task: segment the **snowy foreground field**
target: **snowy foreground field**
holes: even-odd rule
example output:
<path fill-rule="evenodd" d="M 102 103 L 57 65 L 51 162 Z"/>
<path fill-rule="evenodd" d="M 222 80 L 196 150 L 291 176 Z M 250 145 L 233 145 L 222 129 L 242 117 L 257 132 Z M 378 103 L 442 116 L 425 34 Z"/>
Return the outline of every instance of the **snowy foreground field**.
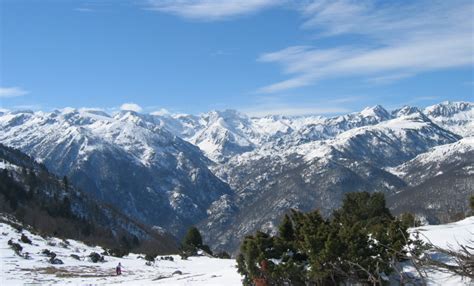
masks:
<path fill-rule="evenodd" d="M 48 284 L 97 285 L 113 284 L 146 285 L 150 284 L 163 285 L 241 285 L 241 278 L 235 267 L 235 260 L 229 259 L 219 259 L 204 257 L 194 257 L 182 261 L 179 256 L 173 256 L 174 261 L 161 260 L 157 259 L 154 265 L 145 265 L 145 260 L 134 254 L 121 258 L 106 256 L 105 262 L 93 263 L 87 256 L 92 252 L 102 253 L 102 249 L 98 247 L 90 247 L 78 242 L 70 240 L 65 241 L 55 238 L 46 239 L 24 230 L 23 233 L 33 241 L 31 245 L 19 241 L 21 234 L 8 224 L 0 223 L 0 285 Z M 417 229 L 424 237 L 436 245 L 443 247 L 455 247 L 460 243 L 465 243 L 474 236 L 474 217 L 470 217 L 455 223 L 437 226 L 424 226 Z M 472 285 L 473 282 L 438 272 L 428 271 L 430 285 Z M 22 253 L 28 252 L 30 258 L 26 259 L 17 255 L 8 244 L 9 239 L 20 243 L 23 248 Z M 57 266 L 49 263 L 48 258 L 41 252 L 44 248 L 56 253 L 58 258 L 65 263 Z M 123 266 L 123 275 L 117 277 L 114 270 L 119 261 Z M 415 273 L 415 269 L 407 265 L 403 271 Z M 77 254 L 81 260 L 74 259 L 70 254 Z M 179 270 L 182 274 L 172 274 Z"/>
<path fill-rule="evenodd" d="M 417 231 L 420 233 L 420 238 L 431 243 L 436 246 L 446 249 L 453 249 L 458 250 L 460 245 L 473 247 L 472 242 L 474 239 L 474 215 L 463 220 L 453 223 L 441 225 L 434 225 L 419 227 L 411 230 L 412 232 Z M 427 275 L 428 285 L 474 285 L 474 281 L 472 279 L 464 278 L 450 274 L 428 269 L 425 269 Z M 412 266 L 403 267 L 405 272 L 410 272 L 416 275 L 416 271 Z M 435 253 L 430 254 L 435 257 L 439 257 L 440 261 L 445 260 L 446 263 L 450 260 Z"/>
<path fill-rule="evenodd" d="M 90 285 L 120 284 L 137 285 L 146 285 L 150 284 L 167 285 L 241 285 L 241 278 L 235 267 L 235 259 L 220 259 L 204 257 L 191 257 L 187 260 L 183 260 L 177 255 L 172 256 L 174 261 L 161 260 L 159 255 L 154 265 L 146 266 L 146 261 L 137 254 L 131 254 L 123 258 L 118 258 L 110 256 L 105 256 L 105 262 L 93 263 L 88 257 L 91 252 L 103 253 L 103 249 L 99 247 L 91 247 L 69 239 L 66 245 L 63 240 L 55 238 L 46 239 L 23 230 L 24 234 L 32 240 L 32 245 L 19 242 L 21 235 L 9 225 L 0 222 L 0 285 L 21 285 L 28 284 L 49 285 L 53 284 Z M 12 238 L 16 242 L 20 243 L 23 248 L 22 253 L 28 252 L 31 259 L 26 259 L 17 255 L 8 244 L 8 240 Z M 63 261 L 62 265 L 52 265 L 46 256 L 41 253 L 43 249 L 47 249 L 57 254 L 57 258 Z M 115 267 L 120 261 L 123 267 L 121 276 L 115 276 Z M 77 260 L 69 255 L 77 254 L 81 260 Z M 172 274 L 179 270 L 182 274 Z"/>

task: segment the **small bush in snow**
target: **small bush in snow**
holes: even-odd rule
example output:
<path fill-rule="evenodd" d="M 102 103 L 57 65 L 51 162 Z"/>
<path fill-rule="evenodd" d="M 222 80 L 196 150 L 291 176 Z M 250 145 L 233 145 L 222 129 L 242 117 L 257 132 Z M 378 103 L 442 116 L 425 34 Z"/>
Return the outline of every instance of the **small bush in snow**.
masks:
<path fill-rule="evenodd" d="M 75 254 L 71 254 L 70 256 L 75 259 L 79 261 L 81 260 L 79 256 Z"/>
<path fill-rule="evenodd" d="M 174 258 L 171 256 L 163 256 L 159 258 L 161 259 L 159 260 L 163 260 L 174 261 Z"/>
<path fill-rule="evenodd" d="M 60 264 L 64 264 L 62 260 L 54 257 L 51 257 L 49 261 L 51 264 L 60 265 Z"/>
<path fill-rule="evenodd" d="M 148 262 L 155 262 L 156 255 L 148 254 L 145 256 L 145 260 Z"/>
<path fill-rule="evenodd" d="M 19 256 L 23 248 L 19 243 L 16 243 L 11 240 L 11 239 L 8 241 L 8 245 L 10 245 L 10 246 L 15 252 L 15 254 L 16 252 Z"/>
<path fill-rule="evenodd" d="M 21 238 L 20 240 L 24 243 L 31 244 L 32 242 L 24 233 L 23 235 L 22 233 Z"/>
<path fill-rule="evenodd" d="M 43 249 L 41 253 L 46 256 L 52 258 L 56 257 L 56 254 L 47 249 Z"/>
<path fill-rule="evenodd" d="M 218 252 L 215 256 L 216 258 L 225 259 L 229 259 L 232 257 L 225 251 L 220 251 L 222 252 Z"/>
<path fill-rule="evenodd" d="M 89 257 L 93 263 L 102 262 L 104 262 L 104 256 L 102 256 L 99 254 L 95 252 L 92 252 L 89 256 Z"/>
<path fill-rule="evenodd" d="M 120 258 L 128 255 L 129 253 L 129 251 L 123 248 L 115 248 L 108 250 L 109 255 L 111 256 L 118 257 Z"/>
<path fill-rule="evenodd" d="M 63 248 L 68 248 L 69 246 L 70 245 L 68 241 L 61 241 L 60 243 L 59 241 L 59 246 Z"/>

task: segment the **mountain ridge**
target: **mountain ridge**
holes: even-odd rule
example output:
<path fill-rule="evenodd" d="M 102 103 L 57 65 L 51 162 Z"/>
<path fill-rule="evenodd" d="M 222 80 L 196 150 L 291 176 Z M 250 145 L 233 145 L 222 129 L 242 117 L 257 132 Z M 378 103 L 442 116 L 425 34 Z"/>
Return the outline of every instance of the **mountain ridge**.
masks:
<path fill-rule="evenodd" d="M 19 149 L 37 158 L 60 175 L 68 175 L 78 185 L 102 200 L 117 206 L 133 217 L 147 224 L 163 227 L 180 236 L 188 225 L 197 225 L 205 229 L 210 242 L 215 248 L 235 249 L 237 241 L 246 234 L 261 228 L 274 231 L 273 226 L 289 207 L 304 210 L 318 208 L 327 215 L 338 206 L 344 193 L 351 191 L 381 191 L 390 197 L 402 190 L 413 188 L 408 178 L 403 177 L 397 167 L 439 146 L 448 146 L 473 135 L 471 127 L 474 121 L 474 104 L 469 102 L 444 102 L 423 109 L 407 106 L 389 111 L 379 105 L 366 108 L 359 112 L 330 117 L 312 116 L 289 117 L 283 116 L 269 116 L 253 118 L 234 110 L 212 111 L 198 116 L 182 114 L 144 114 L 131 111 L 121 111 L 111 115 L 98 110 L 66 109 L 49 112 L 5 112 L 0 115 L 0 142 Z M 472 175 L 463 176 L 467 192 L 472 192 Z M 460 166 L 467 159 L 454 157 Z M 437 221 L 434 214 L 431 221 Z"/>

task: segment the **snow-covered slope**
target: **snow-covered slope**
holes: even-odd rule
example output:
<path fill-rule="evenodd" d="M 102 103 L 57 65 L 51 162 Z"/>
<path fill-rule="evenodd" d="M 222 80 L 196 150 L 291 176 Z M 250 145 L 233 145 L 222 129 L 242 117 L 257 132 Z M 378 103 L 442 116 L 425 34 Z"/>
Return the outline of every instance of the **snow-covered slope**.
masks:
<path fill-rule="evenodd" d="M 397 214 L 405 212 L 411 212 L 433 223 L 437 223 L 451 221 L 455 218 L 469 211 L 469 197 L 474 195 L 474 137 L 466 137 L 454 143 L 442 145 L 432 148 L 428 152 L 421 154 L 397 167 L 389 169 L 392 173 L 396 174 L 408 184 L 408 186 L 399 190 L 387 198 L 388 203 L 393 211 Z"/>
<path fill-rule="evenodd" d="M 3 216 L 0 220 L 0 285 L 23 285 L 27 284 L 56 285 L 72 284 L 77 285 L 106 285 L 113 284 L 138 285 L 241 285 L 241 276 L 237 273 L 235 259 L 220 259 L 204 257 L 192 257 L 187 260 L 183 260 L 177 255 L 172 256 L 173 260 L 160 260 L 159 256 L 153 265 L 147 265 L 143 255 L 133 254 L 120 258 L 105 255 L 105 262 L 93 263 L 88 256 L 93 252 L 104 253 L 104 248 L 89 246 L 75 240 L 64 240 L 52 237 L 44 238 L 25 229 L 20 232 L 4 221 L 9 219 Z M 57 258 L 64 263 L 59 265 L 49 263 L 48 257 L 41 252 L 46 249 L 55 253 Z M 23 248 L 19 256 L 7 243 L 10 239 L 15 243 L 19 243 Z M 123 271 L 121 276 L 115 275 L 115 268 L 120 261 Z M 22 233 L 31 240 L 32 244 L 22 243 L 20 240 Z M 24 257 L 28 252 L 28 260 Z M 70 255 L 77 255 L 77 259 Z M 182 274 L 176 274 L 177 270 Z"/>
<path fill-rule="evenodd" d="M 250 118 L 233 110 L 227 110 L 222 112 L 214 111 L 201 115 L 202 129 L 196 132 L 189 140 L 206 153 L 208 157 L 215 161 L 220 162 L 232 156 L 253 150 L 258 141 L 258 135 L 254 130 Z"/>
<path fill-rule="evenodd" d="M 64 240 L 52 237 L 46 238 L 33 233 L 27 229 L 18 230 L 11 226 L 12 221 L 3 215 L 0 219 L 0 285 L 14 285 L 37 284 L 60 285 L 70 284 L 77 285 L 101 284 L 147 285 L 241 285 L 241 277 L 237 272 L 235 259 L 220 259 L 204 257 L 191 257 L 184 261 L 177 255 L 172 255 L 173 261 L 158 258 L 152 265 L 146 265 L 143 255 L 133 254 L 120 258 L 104 255 L 104 262 L 93 263 L 88 256 L 93 252 L 102 253 L 103 249 L 99 247 L 89 246 L 75 240 Z M 472 240 L 472 234 L 474 230 L 474 217 L 469 217 L 461 221 L 445 225 L 427 226 L 411 229 L 412 233 L 419 232 L 421 238 L 443 248 L 450 247 L 456 248 L 460 244 L 465 244 Z M 427 280 L 428 285 L 471 285 L 472 281 L 468 279 L 431 269 L 424 269 L 428 275 Z M 48 257 L 42 251 L 46 249 L 55 253 L 57 258 L 61 260 L 64 264 L 51 264 Z M 418 275 L 417 271 L 407 263 L 402 272 L 410 273 L 413 278 Z M 9 239 L 23 248 L 21 252 L 16 253 L 8 243 Z M 122 276 L 115 275 L 115 268 L 120 261 L 122 268 Z M 31 240 L 32 244 L 24 243 L 20 240 L 22 233 Z"/>
<path fill-rule="evenodd" d="M 404 180 L 412 185 L 417 185 L 430 178 L 449 172 L 453 169 L 459 169 L 465 171 L 465 175 L 472 175 L 474 178 L 474 137 L 467 137 L 453 143 L 438 146 L 434 147 L 427 152 L 423 153 L 408 161 L 394 168 L 390 169 L 390 171 L 401 176 Z"/>
<path fill-rule="evenodd" d="M 459 221 L 452 223 L 440 225 L 429 225 L 410 229 L 411 234 L 419 233 L 418 237 L 422 240 L 435 246 L 445 249 L 459 250 L 461 245 L 471 247 L 473 242 L 474 224 L 474 216 L 471 216 Z M 427 275 L 426 280 L 427 285 L 446 286 L 473 285 L 474 279 L 460 276 L 438 270 L 430 269 L 423 269 Z M 410 272 L 412 277 L 416 277 L 419 276 L 416 269 L 412 266 L 406 265 L 403 269 L 404 272 Z M 446 262 L 452 263 L 452 258 L 446 257 L 435 252 L 430 255 Z"/>
<path fill-rule="evenodd" d="M 474 225 L 474 216 L 471 216 L 456 222 L 446 224 L 436 225 L 427 225 L 415 228 L 410 229 L 410 232 L 418 232 L 421 234 L 419 238 L 434 245 L 442 248 L 446 248 L 459 249 L 459 245 L 470 245 L 473 239 Z"/>

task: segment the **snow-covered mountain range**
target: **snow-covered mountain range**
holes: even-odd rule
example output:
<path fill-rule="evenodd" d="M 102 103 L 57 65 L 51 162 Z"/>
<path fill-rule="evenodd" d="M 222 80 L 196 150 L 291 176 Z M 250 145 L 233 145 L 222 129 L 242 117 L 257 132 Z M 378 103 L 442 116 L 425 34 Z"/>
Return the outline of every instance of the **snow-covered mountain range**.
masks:
<path fill-rule="evenodd" d="M 393 208 L 403 210 L 399 202 L 409 200 L 410 194 L 421 193 L 434 199 L 443 195 L 458 198 L 457 212 L 467 210 L 467 199 L 463 202 L 464 197 L 474 192 L 473 155 L 472 151 L 474 131 L 474 104 L 469 102 L 444 102 L 424 109 L 408 106 L 392 111 L 376 106 L 354 113 L 334 117 L 308 116 L 296 117 L 274 116 L 252 118 L 233 110 L 213 111 L 199 115 L 174 114 L 156 115 L 124 111 L 111 115 L 96 110 L 68 109 L 46 112 L 17 111 L 0 113 L 0 143 L 17 148 L 41 161 L 51 170 L 60 175 L 68 175 L 76 185 L 100 199 L 118 206 L 130 215 L 148 224 L 165 227 L 178 236 L 190 224 L 199 224 L 214 247 L 234 249 L 245 234 L 261 228 L 271 230 L 289 208 L 308 210 L 319 208 L 326 215 L 339 205 L 344 193 L 352 191 L 381 191 L 386 193 Z M 418 209 L 431 221 L 447 221 L 453 211 L 444 202 Z M 435 192 L 427 186 L 451 171 L 461 181 L 456 188 L 444 188 Z M 421 202 L 417 202 L 411 209 L 418 207 Z"/>

